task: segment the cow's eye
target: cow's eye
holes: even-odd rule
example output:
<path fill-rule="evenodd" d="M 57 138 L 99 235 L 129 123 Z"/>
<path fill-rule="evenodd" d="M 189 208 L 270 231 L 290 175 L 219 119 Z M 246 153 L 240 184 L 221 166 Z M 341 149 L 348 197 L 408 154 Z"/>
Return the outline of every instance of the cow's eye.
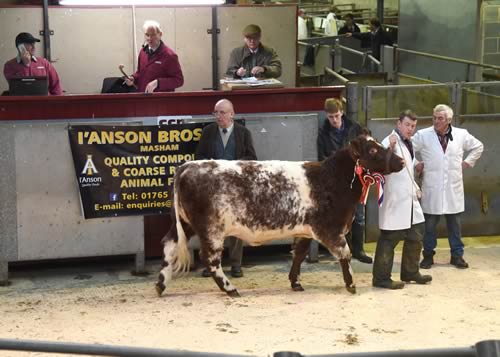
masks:
<path fill-rule="evenodd" d="M 370 148 L 369 150 L 369 154 L 372 156 L 376 155 L 378 151 L 378 149 L 376 148 Z"/>

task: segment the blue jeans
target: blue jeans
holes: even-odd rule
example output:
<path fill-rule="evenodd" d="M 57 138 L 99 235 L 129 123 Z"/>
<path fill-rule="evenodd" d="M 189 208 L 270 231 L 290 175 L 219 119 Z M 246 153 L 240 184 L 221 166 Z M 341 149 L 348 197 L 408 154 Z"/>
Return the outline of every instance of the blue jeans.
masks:
<path fill-rule="evenodd" d="M 455 214 L 445 214 L 449 243 L 452 256 L 462 257 L 464 253 L 464 245 L 461 238 L 461 230 L 460 213 Z M 442 215 L 424 214 L 425 218 L 425 231 L 423 243 L 423 252 L 424 256 L 432 256 L 437 245 L 437 237 L 436 228 Z"/>

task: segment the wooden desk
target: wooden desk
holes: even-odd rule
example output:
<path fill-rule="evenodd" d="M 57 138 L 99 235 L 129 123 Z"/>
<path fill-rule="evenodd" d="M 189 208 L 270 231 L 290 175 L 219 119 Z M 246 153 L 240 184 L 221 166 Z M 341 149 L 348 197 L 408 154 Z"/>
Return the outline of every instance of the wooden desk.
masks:
<path fill-rule="evenodd" d="M 136 93 L 116 94 L 78 95 L 46 96 L 42 97 L 28 96 L 18 97 L 0 96 L 0 120 L 40 120 L 94 118 L 109 118 L 170 115 L 205 115 L 212 112 L 214 104 L 219 100 L 225 98 L 232 102 L 237 113 L 301 112 L 322 110 L 325 99 L 333 97 L 339 98 L 345 86 L 331 86 L 327 87 L 265 89 L 229 91 L 210 91 L 157 93 L 151 94 Z"/>

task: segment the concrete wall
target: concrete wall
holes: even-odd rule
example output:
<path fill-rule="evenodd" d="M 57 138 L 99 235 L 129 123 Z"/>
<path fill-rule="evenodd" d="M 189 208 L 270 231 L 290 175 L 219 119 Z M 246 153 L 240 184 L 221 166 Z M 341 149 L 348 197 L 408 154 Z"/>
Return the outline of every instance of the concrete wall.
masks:
<path fill-rule="evenodd" d="M 3 170 L 0 179 L 0 262 L 130 254 L 144 251 L 144 225 L 142 216 L 133 216 L 85 220 L 81 212 L 81 206 L 67 131 L 68 125 L 88 124 L 88 120 L 73 121 L 46 121 L 34 123 L 27 122 L 5 123 L 0 124 L 0 138 L 3 149 L 0 153 L 0 164 Z M 318 126 L 318 113 L 283 113 L 279 114 L 249 114 L 236 116 L 246 120 L 246 125 L 251 131 L 258 158 L 265 160 L 313 161 L 317 159 L 316 141 Z M 157 122 L 155 118 L 140 118 L 92 119 L 93 124 L 116 123 L 120 125 Z M 209 120 L 213 122 L 213 118 L 192 119 L 192 121 Z M 0 265 L 0 284 L 2 270 Z"/>
<path fill-rule="evenodd" d="M 417 1 L 411 0 L 400 0 L 400 10 L 398 44 L 400 48 L 408 49 L 474 61 L 479 60 L 480 46 L 478 36 L 480 24 L 479 15 L 479 0 L 421 0 Z M 440 82 L 463 81 L 467 79 L 467 69 L 466 65 L 426 58 L 401 53 L 399 64 L 399 71 L 403 73 Z"/>
<path fill-rule="evenodd" d="M 178 91 L 194 91 L 212 87 L 211 36 L 206 32 L 211 26 L 211 7 L 176 8 L 172 7 L 137 7 L 134 12 L 131 7 L 101 8 L 83 8 L 49 7 L 50 28 L 55 34 L 51 37 L 52 59 L 62 81 L 63 88 L 68 94 L 100 93 L 103 78 L 121 76 L 117 65 L 124 64 L 127 73 L 132 73 L 136 65 L 137 52 L 144 41 L 142 27 L 144 20 L 152 19 L 159 21 L 163 28 L 163 39 L 166 44 L 175 50 L 179 57 L 185 78 L 185 84 Z M 283 62 L 283 74 L 280 79 L 288 87 L 295 87 L 296 41 L 296 7 L 291 5 L 263 7 L 218 7 L 220 32 L 219 39 L 219 69 L 221 76 L 225 71 L 229 54 L 232 48 L 243 44 L 241 29 L 249 23 L 258 23 L 263 29 L 263 43 L 276 49 Z M 39 31 L 43 28 L 42 11 L 41 7 L 30 7 L 14 8 L 0 8 L 0 63 L 4 63 L 15 56 L 14 38 L 20 32 L 27 31 L 39 38 Z M 0 81 L 0 92 L 9 88 L 5 79 L 2 75 Z M 37 44 L 37 55 L 43 55 L 43 41 Z M 134 49 L 134 32 L 137 45 Z"/>
<path fill-rule="evenodd" d="M 0 160 L 3 169 L 0 190 L 0 240 L 3 246 L 0 252 L 0 260 L 17 261 L 126 254 L 134 254 L 144 250 L 143 216 L 85 220 L 82 215 L 79 195 L 69 143 L 67 129 L 68 122 L 50 123 L 32 123 L 0 124 L 0 132 L 3 148 Z"/>

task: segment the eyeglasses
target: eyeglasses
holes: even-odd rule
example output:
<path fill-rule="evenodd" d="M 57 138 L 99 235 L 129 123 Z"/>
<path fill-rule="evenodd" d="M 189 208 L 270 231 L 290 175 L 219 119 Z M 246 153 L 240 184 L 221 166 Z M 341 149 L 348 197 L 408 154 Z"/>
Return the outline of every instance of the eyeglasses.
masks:
<path fill-rule="evenodd" d="M 230 112 L 224 111 L 215 111 L 211 113 L 215 116 L 219 116 L 217 115 L 223 116 L 229 113 Z"/>

